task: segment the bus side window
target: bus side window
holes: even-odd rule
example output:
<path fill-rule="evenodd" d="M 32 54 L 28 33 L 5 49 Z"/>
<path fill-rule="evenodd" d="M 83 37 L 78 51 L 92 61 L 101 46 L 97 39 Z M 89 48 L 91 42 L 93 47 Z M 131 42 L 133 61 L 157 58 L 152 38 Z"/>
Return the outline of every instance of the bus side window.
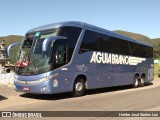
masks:
<path fill-rule="evenodd" d="M 66 62 L 66 47 L 64 46 L 57 46 L 57 48 L 55 54 L 55 64 L 65 64 Z"/>

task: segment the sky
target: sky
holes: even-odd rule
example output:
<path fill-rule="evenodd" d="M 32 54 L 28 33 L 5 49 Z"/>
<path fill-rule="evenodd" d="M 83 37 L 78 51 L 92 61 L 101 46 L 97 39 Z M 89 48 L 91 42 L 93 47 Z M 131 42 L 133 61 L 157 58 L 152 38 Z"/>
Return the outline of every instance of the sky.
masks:
<path fill-rule="evenodd" d="M 22 35 L 24 36 L 27 31 L 35 27 L 52 23 L 68 21 L 79 21 L 87 23 L 109 30 L 122 30 L 142 34 L 151 38 L 160 38 L 160 0 L 0 0 L 0 36 L 17 35 Z"/>

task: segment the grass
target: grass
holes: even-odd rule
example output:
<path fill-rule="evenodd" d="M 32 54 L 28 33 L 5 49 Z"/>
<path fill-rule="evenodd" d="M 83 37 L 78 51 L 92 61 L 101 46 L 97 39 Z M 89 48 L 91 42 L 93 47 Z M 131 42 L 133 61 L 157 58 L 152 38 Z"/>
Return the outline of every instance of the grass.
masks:
<path fill-rule="evenodd" d="M 158 71 L 160 68 L 160 64 L 154 64 L 154 76 L 158 76 Z"/>

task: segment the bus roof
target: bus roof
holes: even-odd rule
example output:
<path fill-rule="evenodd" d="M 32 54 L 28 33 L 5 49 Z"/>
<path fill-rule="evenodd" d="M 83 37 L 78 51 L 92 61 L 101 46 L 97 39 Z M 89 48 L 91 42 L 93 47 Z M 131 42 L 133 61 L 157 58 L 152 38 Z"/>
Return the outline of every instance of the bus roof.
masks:
<path fill-rule="evenodd" d="M 93 29 L 97 30 L 106 34 L 109 35 L 119 38 L 127 40 L 133 42 L 140 44 L 142 44 L 148 46 L 153 47 L 152 45 L 142 42 L 139 41 L 128 37 L 114 32 L 112 31 L 107 30 L 96 26 L 92 25 L 82 22 L 73 21 L 70 21 L 66 22 L 62 22 L 50 24 L 37 27 L 32 29 L 27 32 L 28 33 L 39 31 L 49 29 L 57 28 L 65 26 L 71 26 L 84 28 L 82 27 L 86 26 Z"/>

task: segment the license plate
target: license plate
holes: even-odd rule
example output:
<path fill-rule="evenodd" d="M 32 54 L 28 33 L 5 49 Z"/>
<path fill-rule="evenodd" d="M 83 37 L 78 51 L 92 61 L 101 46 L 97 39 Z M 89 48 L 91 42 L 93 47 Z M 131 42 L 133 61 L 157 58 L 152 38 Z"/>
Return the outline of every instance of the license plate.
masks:
<path fill-rule="evenodd" d="M 23 90 L 26 91 L 30 91 L 30 90 L 28 87 L 24 87 Z"/>

